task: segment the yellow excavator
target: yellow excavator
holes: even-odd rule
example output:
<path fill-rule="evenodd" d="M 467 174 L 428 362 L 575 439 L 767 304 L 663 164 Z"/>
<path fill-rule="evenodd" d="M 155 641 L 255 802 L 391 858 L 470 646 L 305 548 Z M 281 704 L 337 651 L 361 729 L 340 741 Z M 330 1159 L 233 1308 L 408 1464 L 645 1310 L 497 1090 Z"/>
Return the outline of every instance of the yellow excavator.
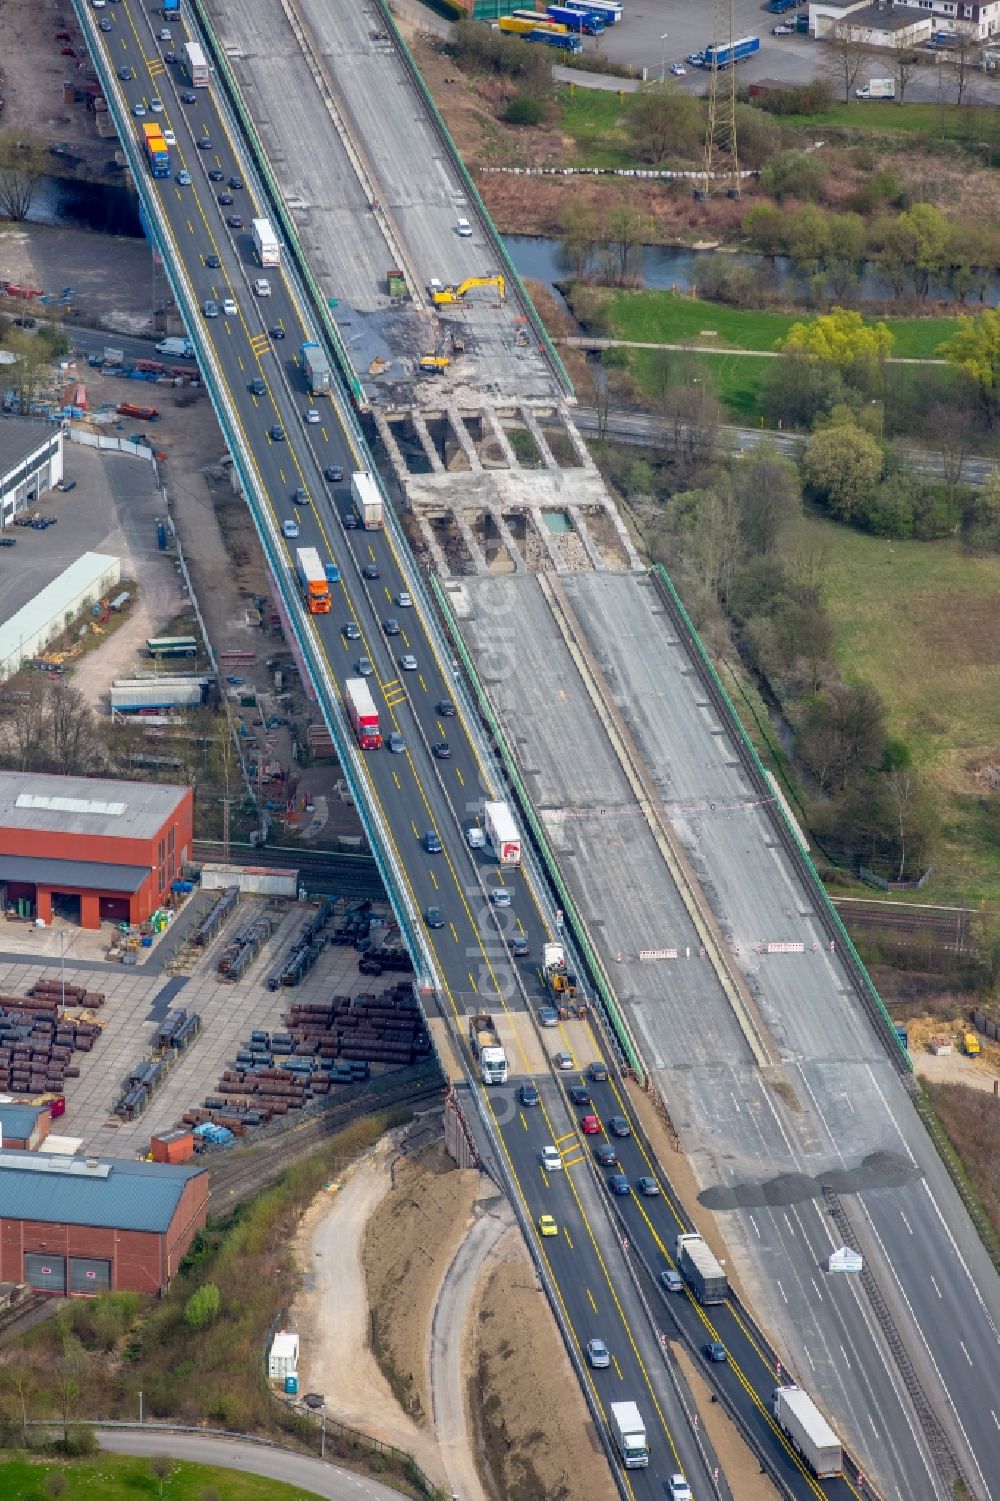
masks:
<path fill-rule="evenodd" d="M 505 296 L 505 281 L 503 276 L 498 274 L 494 276 L 469 278 L 455 286 L 445 286 L 433 281 L 430 284 L 429 289 L 432 301 L 437 306 L 462 300 L 473 287 L 495 287 L 501 302 Z"/>

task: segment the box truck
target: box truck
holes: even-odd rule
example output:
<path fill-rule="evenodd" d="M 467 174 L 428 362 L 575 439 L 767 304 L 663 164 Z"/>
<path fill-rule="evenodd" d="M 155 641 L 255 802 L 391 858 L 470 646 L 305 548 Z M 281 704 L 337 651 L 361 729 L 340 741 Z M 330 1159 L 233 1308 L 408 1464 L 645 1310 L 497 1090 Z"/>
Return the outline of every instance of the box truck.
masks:
<path fill-rule="evenodd" d="M 895 99 L 895 80 L 891 78 L 882 78 L 878 79 L 872 79 L 856 90 L 856 97 L 860 100 L 887 100 L 891 101 Z"/>
<path fill-rule="evenodd" d="M 675 1259 L 679 1270 L 696 1297 L 697 1301 L 703 1305 L 724 1302 L 728 1295 L 728 1281 L 723 1268 L 700 1235 L 684 1233 L 677 1236 L 675 1244 Z"/>
<path fill-rule="evenodd" d="M 190 339 L 186 337 L 167 337 L 155 346 L 158 353 L 171 358 L 178 358 L 193 359 L 195 355 L 194 347 Z"/>
<path fill-rule="evenodd" d="M 383 525 L 383 508 L 381 496 L 372 475 L 366 471 L 351 473 L 351 491 L 353 503 L 359 519 L 365 529 L 380 529 Z"/>
<path fill-rule="evenodd" d="M 631 1401 L 609 1403 L 610 1427 L 625 1468 L 649 1467 L 649 1452 L 645 1428 L 636 1403 Z"/>
<path fill-rule="evenodd" d="M 331 390 L 332 380 L 330 364 L 320 345 L 314 341 L 308 341 L 301 345 L 300 353 L 308 391 L 313 396 L 324 394 Z"/>
<path fill-rule="evenodd" d="M 317 549 L 313 548 L 301 548 L 296 550 L 296 564 L 298 577 L 305 601 L 311 614 L 328 613 L 331 607 L 331 599 L 328 579 Z"/>
<path fill-rule="evenodd" d="M 252 224 L 252 236 L 254 251 L 261 267 L 280 266 L 280 243 L 268 219 L 253 219 Z"/>
<path fill-rule="evenodd" d="M 841 1475 L 843 1459 L 840 1441 L 807 1393 L 794 1385 L 776 1388 L 772 1400 L 774 1416 L 779 1426 L 812 1471 L 820 1479 Z"/>
<path fill-rule="evenodd" d="M 484 821 L 486 836 L 501 866 L 515 866 L 521 863 L 521 839 L 509 806 L 504 802 L 487 802 L 484 807 Z"/>
<path fill-rule="evenodd" d="M 345 702 L 350 720 L 360 747 L 365 750 L 381 748 L 382 741 L 377 709 L 365 678 L 352 678 L 345 681 Z"/>

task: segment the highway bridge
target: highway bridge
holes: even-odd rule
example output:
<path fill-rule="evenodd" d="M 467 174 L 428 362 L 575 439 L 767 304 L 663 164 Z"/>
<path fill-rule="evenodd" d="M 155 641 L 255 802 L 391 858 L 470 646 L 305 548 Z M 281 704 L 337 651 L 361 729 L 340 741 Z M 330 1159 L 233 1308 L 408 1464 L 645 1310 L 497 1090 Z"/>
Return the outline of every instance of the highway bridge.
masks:
<path fill-rule="evenodd" d="M 130 154 L 151 235 L 162 252 L 287 616 L 291 641 L 320 697 L 419 977 L 441 1058 L 454 1079 L 466 1079 L 471 1063 L 463 1038 L 467 1014 L 482 1008 L 497 1014 L 512 1068 L 512 1089 L 469 1089 L 490 1160 L 506 1183 L 605 1443 L 607 1404 L 620 1396 L 639 1401 L 651 1437 L 650 1469 L 614 1472 L 623 1495 L 663 1497 L 668 1477 L 680 1464 L 701 1496 L 713 1494 L 715 1465 L 662 1339 L 666 1330 L 695 1342 L 715 1331 L 731 1346 L 732 1360 L 711 1374 L 723 1399 L 785 1495 L 875 1494 L 854 1460 L 843 1480 L 818 1486 L 776 1430 L 768 1408 L 778 1363 L 766 1339 L 735 1299 L 711 1326 L 687 1296 L 668 1299 L 654 1279 L 669 1264 L 673 1232 L 687 1216 L 636 1127 L 618 1144 L 623 1169 L 631 1179 L 649 1169 L 662 1193 L 614 1211 L 569 1104 L 566 1084 L 584 1084 L 586 1064 L 606 1057 L 612 1077 L 591 1087 L 598 1119 L 631 1112 L 606 1034 L 587 1019 L 540 1032 L 533 1015 L 541 994 L 536 968 L 542 942 L 557 926 L 551 890 L 533 854 L 520 872 L 506 873 L 466 847 L 462 830 L 479 817 L 484 797 L 503 788 L 469 681 L 456 674 L 432 604 L 390 507 L 384 532 L 350 529 L 346 487 L 323 472 L 370 465 L 355 413 L 341 396 L 319 403 L 320 421 L 313 424 L 297 351 L 302 339 L 322 336 L 344 363 L 356 401 L 366 398 L 289 224 L 284 267 L 269 272 L 271 296 L 256 298 L 248 222 L 260 213 L 278 217 L 277 183 L 258 156 L 220 48 L 209 48 L 217 69 L 211 89 L 192 89 L 162 54 L 184 40 L 190 20 L 161 41 L 159 12 L 124 0 L 98 13 L 80 6 L 122 140 Z M 890 1495 L 944 1496 L 948 1479 L 898 1378 L 886 1375 L 894 1359 L 860 1303 L 830 1323 L 822 1307 L 816 1316 L 825 1347 L 817 1381 L 831 1366 L 859 1374 L 851 1418 Z M 978 1493 L 986 1496 L 1000 1422 L 982 1396 L 996 1367 L 996 1328 L 967 1272 L 932 1282 L 944 1307 L 914 1321 L 945 1367 L 942 1383 L 959 1424 L 951 1443 Z M 400 734 L 405 750 L 360 753 L 343 713 L 343 686 L 363 654 L 372 664 L 383 730 Z M 293 574 L 294 545 L 314 546 L 341 571 L 330 616 L 306 615 Z M 897 1322 L 909 1318 L 924 1248 L 934 1265 L 955 1267 L 955 1243 L 932 1220 L 911 1226 L 915 1247 L 892 1299 Z M 154 180 L 146 171 L 136 136 L 139 121 L 157 116 L 173 132 L 173 177 Z M 747 1081 L 723 1062 L 720 1078 L 732 1109 L 715 1123 L 740 1150 Z M 607 1339 L 615 1358 L 610 1372 L 591 1372 L 582 1349 L 594 1333 Z M 768 1124 L 747 1166 L 766 1172 L 774 1125 Z M 793 1261 L 800 1268 L 822 1251 L 823 1236 L 804 1236 Z M 564 1169 L 545 1174 L 539 1156 L 547 1142 L 560 1147 Z M 540 1109 L 521 1107 L 515 1090 L 528 1079 L 539 1085 Z M 787 1259 L 786 1226 L 775 1224 L 767 1252 Z M 515 933 L 526 938 L 530 957 L 513 962 L 506 941 Z M 536 1226 L 543 1212 L 555 1216 L 559 1234 L 542 1238 Z M 441 838 L 441 853 L 427 854 L 420 839 L 433 829 Z M 566 1073 L 552 1067 L 556 1049 L 568 1051 L 575 1065 Z M 757 1080 L 760 1097 L 745 1121 L 774 1108 Z M 430 929 L 423 914 L 440 907 L 444 925 Z M 445 761 L 430 750 L 444 739 L 452 752 Z M 384 632 L 389 616 L 399 618 L 400 636 Z M 512 905 L 500 908 L 490 894 L 501 888 Z M 219 317 L 202 316 L 209 299 L 223 309 Z M 283 522 L 294 522 L 299 537 L 285 538 Z M 454 718 L 437 707 L 446 700 L 458 706 Z M 885 1412 L 887 1429 L 876 1428 L 873 1414 Z"/>

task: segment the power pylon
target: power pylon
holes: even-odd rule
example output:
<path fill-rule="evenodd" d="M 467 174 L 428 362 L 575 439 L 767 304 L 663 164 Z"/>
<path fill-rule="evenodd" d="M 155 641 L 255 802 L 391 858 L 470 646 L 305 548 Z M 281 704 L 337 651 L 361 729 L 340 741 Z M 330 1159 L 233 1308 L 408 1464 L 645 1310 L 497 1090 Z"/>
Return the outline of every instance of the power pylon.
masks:
<path fill-rule="evenodd" d="M 703 177 L 699 197 L 707 199 L 720 181 L 726 181 L 727 196 L 734 199 L 740 198 L 740 189 L 736 121 L 736 67 L 732 55 L 735 38 L 734 0 L 715 0 L 706 134 L 705 139 Z M 726 77 L 720 90 L 719 75 L 719 51 L 728 46 L 730 58 L 725 69 Z M 716 162 L 719 158 L 725 160 L 725 178 L 717 179 L 714 175 Z"/>

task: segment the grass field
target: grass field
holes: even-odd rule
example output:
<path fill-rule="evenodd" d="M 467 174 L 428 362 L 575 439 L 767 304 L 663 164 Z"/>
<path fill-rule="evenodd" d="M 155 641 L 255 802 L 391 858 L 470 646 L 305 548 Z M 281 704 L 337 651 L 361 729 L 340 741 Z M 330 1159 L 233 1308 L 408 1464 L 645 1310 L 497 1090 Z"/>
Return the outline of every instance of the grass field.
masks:
<path fill-rule="evenodd" d="M 63 1462 L 39 1457 L 26 1458 L 18 1456 L 0 1458 L 0 1501 L 46 1501 L 45 1476 L 57 1472 L 66 1477 L 65 1501 L 139 1501 L 145 1497 L 158 1501 L 160 1484 L 150 1473 L 148 1460 L 102 1453 L 92 1459 Z M 179 1463 L 163 1487 L 164 1501 L 200 1501 L 207 1490 L 215 1491 L 220 1501 L 304 1501 L 308 1494 L 299 1487 L 222 1468 Z M 169 1451 L 169 1436 L 164 1437 L 164 1453 Z"/>
<path fill-rule="evenodd" d="M 788 545 L 790 553 L 823 558 L 824 597 L 835 631 L 834 656 L 846 680 L 871 682 L 888 706 L 890 734 L 903 738 L 932 793 L 943 830 L 933 878 L 921 894 L 921 901 L 1000 906 L 1000 810 L 977 779 L 977 768 L 996 757 L 1000 739 L 1000 558 L 970 558 L 956 542 L 892 542 L 864 535 L 815 515 L 806 515 L 797 523 Z"/>
<path fill-rule="evenodd" d="M 607 167 L 634 166 L 638 164 L 625 124 L 632 96 L 598 90 L 574 89 L 567 86 L 557 89 L 556 94 L 560 130 L 575 143 L 565 156 L 565 164 Z"/>
<path fill-rule="evenodd" d="M 918 134 L 933 138 L 935 143 L 945 140 L 976 146 L 994 133 L 991 126 L 984 130 L 984 120 L 988 120 L 992 112 L 947 104 L 870 102 L 853 101 L 849 105 L 842 103 L 834 104 L 829 110 L 806 116 L 791 115 L 782 118 L 790 125 L 808 126 L 849 127 L 869 135 Z"/>
<path fill-rule="evenodd" d="M 714 355 L 694 358 L 708 385 L 714 389 L 719 400 L 733 420 L 757 426 L 760 409 L 759 395 L 760 383 L 768 368 L 773 362 L 764 357 Z M 652 399 L 657 395 L 654 373 L 655 350 L 628 350 L 628 367 L 645 397 Z"/>
<path fill-rule="evenodd" d="M 695 342 L 703 331 L 714 330 L 717 336 L 713 343 L 749 350 L 771 351 L 794 323 L 808 319 L 808 314 L 794 315 L 733 308 L 663 291 L 613 291 L 605 302 L 610 311 L 609 332 L 616 337 L 662 343 Z M 958 319 L 889 318 L 885 320 L 894 336 L 893 356 L 918 359 L 937 358 L 940 344 L 955 332 Z"/>

